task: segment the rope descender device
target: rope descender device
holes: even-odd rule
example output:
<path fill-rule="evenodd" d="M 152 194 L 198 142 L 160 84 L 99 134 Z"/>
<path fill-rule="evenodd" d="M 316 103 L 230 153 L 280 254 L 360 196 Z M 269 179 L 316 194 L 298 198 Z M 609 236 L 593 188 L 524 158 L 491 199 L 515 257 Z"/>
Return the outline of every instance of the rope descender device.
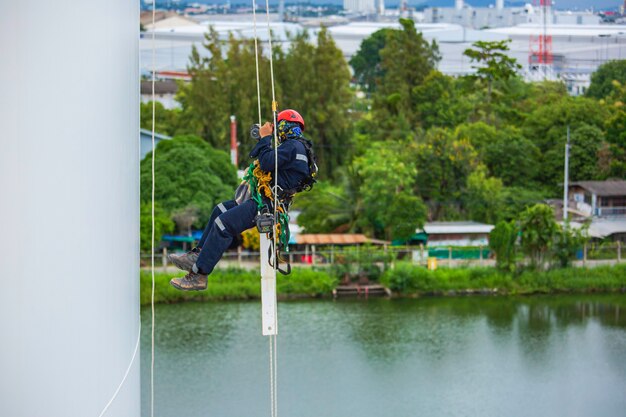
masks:
<path fill-rule="evenodd" d="M 266 208 L 255 217 L 256 227 L 260 234 L 264 234 L 271 233 L 275 224 L 274 220 L 274 216 L 271 214 L 267 208 Z"/>

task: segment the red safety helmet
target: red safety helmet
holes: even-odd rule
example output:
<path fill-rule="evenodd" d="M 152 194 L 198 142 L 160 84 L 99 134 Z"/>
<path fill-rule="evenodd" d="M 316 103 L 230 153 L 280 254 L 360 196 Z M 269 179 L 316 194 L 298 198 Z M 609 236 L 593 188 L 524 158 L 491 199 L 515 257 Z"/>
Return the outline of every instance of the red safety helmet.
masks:
<path fill-rule="evenodd" d="M 287 109 L 282 111 L 277 115 L 277 122 L 284 120 L 292 122 L 296 122 L 300 124 L 301 126 L 303 132 L 305 128 L 305 123 L 303 118 L 302 117 L 297 111 L 291 109 Z"/>

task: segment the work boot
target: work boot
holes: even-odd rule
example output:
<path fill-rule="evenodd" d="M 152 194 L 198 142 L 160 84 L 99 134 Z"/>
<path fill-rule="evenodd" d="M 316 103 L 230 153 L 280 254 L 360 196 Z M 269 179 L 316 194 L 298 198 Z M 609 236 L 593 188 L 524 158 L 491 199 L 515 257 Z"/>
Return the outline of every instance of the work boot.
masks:
<path fill-rule="evenodd" d="M 175 278 L 171 279 L 170 284 L 174 287 L 180 290 L 187 291 L 193 291 L 206 290 L 208 281 L 208 276 L 205 274 L 190 272 L 182 278 Z"/>
<path fill-rule="evenodd" d="M 183 254 L 168 254 L 168 260 L 178 268 L 185 271 L 191 271 L 192 267 L 197 260 L 199 255 L 200 250 L 196 248 Z"/>

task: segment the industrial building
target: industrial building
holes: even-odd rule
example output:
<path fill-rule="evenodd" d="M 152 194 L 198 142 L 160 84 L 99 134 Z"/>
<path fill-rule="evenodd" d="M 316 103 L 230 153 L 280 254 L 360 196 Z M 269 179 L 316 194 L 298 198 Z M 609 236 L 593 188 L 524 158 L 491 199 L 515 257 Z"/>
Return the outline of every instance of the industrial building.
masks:
<path fill-rule="evenodd" d="M 432 7 L 424 10 L 424 23 L 444 23 L 457 24 L 464 27 L 476 29 L 507 27 L 529 23 L 539 24 L 543 22 L 543 8 L 544 0 L 535 1 L 536 5 L 528 3 L 521 7 L 504 8 L 504 0 L 496 0 L 495 7 L 473 7 L 461 0 L 455 0 L 455 7 Z M 592 25 L 599 24 L 601 19 L 598 15 L 588 12 L 554 11 L 551 7 L 547 7 L 547 24 Z"/>
<path fill-rule="evenodd" d="M 523 66 L 522 75 L 527 80 L 562 80 L 572 95 L 582 94 L 589 85 L 590 75 L 603 63 L 611 60 L 626 59 L 626 26 L 602 24 L 549 24 L 545 26 L 537 16 L 541 14 L 534 9 L 531 22 L 479 30 L 456 23 L 424 23 L 421 15 L 416 16 L 416 28 L 429 42 L 435 40 L 438 44 L 441 56 L 438 69 L 445 74 L 457 76 L 470 74 L 475 71 L 474 64 L 462 53 L 476 41 L 511 40 L 509 54 Z M 200 19 L 197 24 L 155 28 L 155 34 L 157 39 L 156 58 L 156 71 L 185 71 L 192 45 L 196 45 L 200 54 L 207 54 L 201 45 L 207 28 L 211 25 L 225 40 L 230 32 L 245 39 L 253 36 L 252 15 L 212 15 Z M 385 28 L 400 28 L 397 20 L 389 21 L 345 22 L 338 21 L 328 29 L 347 60 L 357 52 L 363 40 L 378 30 Z M 273 32 L 276 40 L 287 49 L 289 42 L 288 33 L 294 34 L 306 28 L 306 21 L 295 23 L 277 22 L 278 16 L 274 15 Z M 149 73 L 151 66 L 151 52 L 149 36 L 140 40 L 142 71 Z M 262 30 L 259 34 L 262 42 L 266 42 L 267 34 Z M 497 14 L 499 9 L 505 11 L 510 9 L 497 7 L 488 9 Z M 578 14 L 562 14 L 571 18 Z"/>
<path fill-rule="evenodd" d="M 510 26 L 528 22 L 528 8 L 504 8 L 504 0 L 497 0 L 495 7 L 479 8 L 475 8 L 465 4 L 463 0 L 455 0 L 455 7 L 445 8 L 432 7 L 424 10 L 424 21 L 427 23 L 446 23 L 457 24 L 464 27 L 477 29 Z"/>
<path fill-rule="evenodd" d="M 343 0 L 343 7 L 345 11 L 353 13 L 368 14 L 372 14 L 376 13 L 376 4 L 377 0 Z"/>

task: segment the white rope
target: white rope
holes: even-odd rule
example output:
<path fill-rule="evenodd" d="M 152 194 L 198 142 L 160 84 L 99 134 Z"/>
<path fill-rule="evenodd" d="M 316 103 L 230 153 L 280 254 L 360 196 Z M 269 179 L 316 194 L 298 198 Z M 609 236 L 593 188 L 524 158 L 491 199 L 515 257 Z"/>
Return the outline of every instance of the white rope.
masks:
<path fill-rule="evenodd" d="M 270 413 L 271 417 L 275 417 L 276 413 L 275 412 L 275 389 L 274 370 L 275 358 L 274 356 L 272 340 L 274 336 L 270 335 L 268 339 L 269 345 L 270 370 Z"/>
<path fill-rule="evenodd" d="M 273 377 L 274 397 L 273 395 L 274 403 L 274 417 L 278 417 L 278 411 L 277 388 L 277 360 L 278 356 L 277 349 L 277 334 L 270 337 L 273 342 L 274 365 L 273 368 Z"/>
<path fill-rule="evenodd" d="M 260 86 L 259 65 L 258 41 L 257 32 L 257 25 L 256 10 L 257 6 L 256 4 L 256 0 L 252 0 L 253 17 L 254 39 L 255 53 L 256 75 L 257 99 L 258 108 L 259 128 L 262 123 L 261 100 Z"/>
<path fill-rule="evenodd" d="M 269 2 L 266 0 L 266 13 L 268 32 L 269 51 L 270 61 L 270 73 L 272 97 L 272 108 L 274 131 L 275 164 L 274 177 L 274 196 L 277 196 L 278 186 L 278 161 L 277 150 L 278 146 L 277 123 L 276 117 L 277 113 L 277 105 L 275 95 L 275 89 L 273 65 L 273 54 L 272 39 L 269 15 Z M 268 340 L 269 344 L 270 370 L 270 407 L 271 417 L 277 417 L 277 410 L 278 406 L 277 397 L 277 362 L 276 347 L 277 349 L 276 335 L 270 335 Z M 262 122 L 260 83 L 259 66 L 258 37 L 257 33 L 256 0 L 252 0 L 255 55 L 257 91 L 257 100 L 259 120 L 259 126 Z M 274 250 L 273 256 L 274 270 L 275 275 L 278 265 L 278 261 Z M 274 232 L 274 248 L 277 248 L 277 234 Z M 276 219 L 277 211 L 277 205 L 275 202 L 274 207 L 274 219 Z M 277 325 L 275 316 L 274 329 Z"/>
<path fill-rule="evenodd" d="M 137 337 L 137 341 L 135 347 L 132 357 L 124 375 L 120 383 L 109 401 L 98 416 L 102 417 L 106 412 L 117 396 L 126 380 L 128 375 L 129 374 L 136 357 L 140 343 L 141 333 L 141 323 L 139 323 L 139 329 Z"/>
<path fill-rule="evenodd" d="M 269 0 L 266 0 L 266 15 L 268 38 L 270 69 L 270 74 L 272 98 L 272 106 L 275 159 L 274 182 L 274 188 L 273 192 L 274 198 L 274 219 L 277 220 L 278 194 L 278 151 L 277 116 L 277 105 L 275 93 L 274 73 L 273 64 L 273 50 L 269 11 Z M 270 353 L 272 364 L 270 371 L 271 396 L 272 405 L 271 408 L 272 413 L 271 417 L 278 417 L 277 386 L 277 354 L 276 349 L 277 345 L 276 338 L 276 334 L 270 336 Z M 275 230 L 273 234 L 274 241 L 272 257 L 274 257 L 273 262 L 275 275 L 278 268 L 278 261 L 276 253 L 276 249 L 278 246 L 278 237 Z M 277 329 L 277 310 L 274 317 L 274 328 Z"/>
<path fill-rule="evenodd" d="M 152 145 L 151 170 L 151 265 L 151 357 L 150 380 L 150 416 L 154 417 L 154 376 L 155 354 L 155 257 L 154 253 L 155 245 L 155 155 L 156 151 L 155 136 L 155 112 L 156 108 L 155 101 L 155 82 L 156 74 L 155 51 L 155 28 L 156 2 L 154 0 L 152 10 L 152 81 L 151 79 L 152 121 L 151 137 Z"/>

